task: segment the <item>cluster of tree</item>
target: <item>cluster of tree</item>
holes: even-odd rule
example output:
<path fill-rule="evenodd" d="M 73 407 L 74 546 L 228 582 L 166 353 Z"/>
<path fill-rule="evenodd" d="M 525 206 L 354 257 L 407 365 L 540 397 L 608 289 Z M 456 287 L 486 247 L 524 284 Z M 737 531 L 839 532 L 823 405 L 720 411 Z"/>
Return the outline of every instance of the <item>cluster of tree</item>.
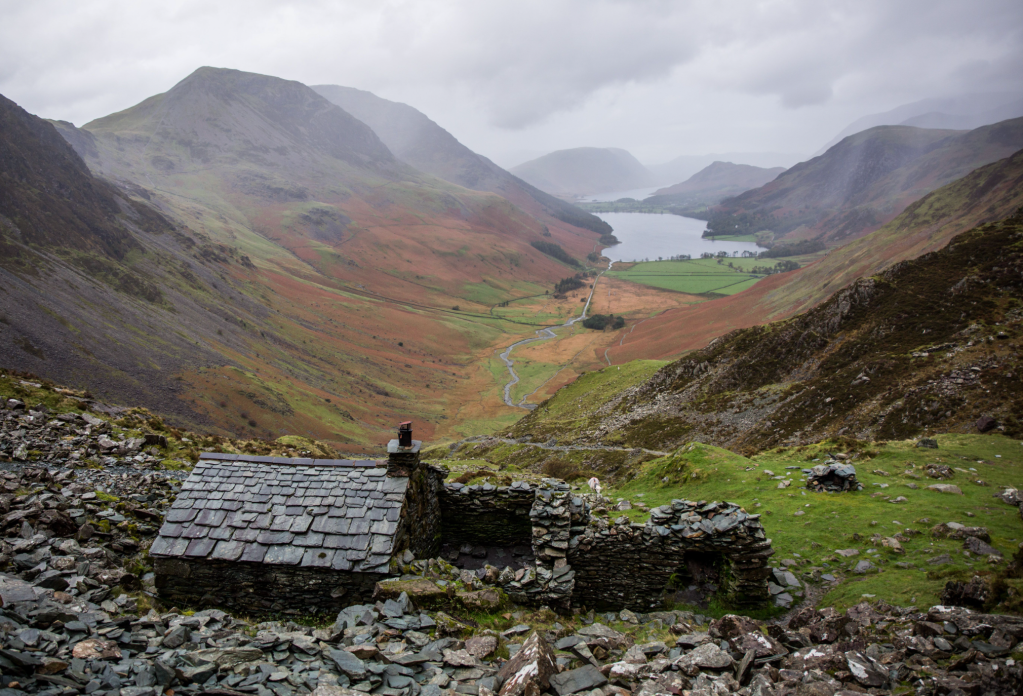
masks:
<path fill-rule="evenodd" d="M 549 256 L 570 266 L 576 267 L 580 266 L 579 262 L 568 254 L 559 244 L 551 242 L 541 241 L 532 241 L 531 246 Z"/>
<path fill-rule="evenodd" d="M 586 258 L 589 262 L 593 263 L 597 263 L 599 260 L 601 255 L 599 252 L 593 251 L 588 254 Z"/>
<path fill-rule="evenodd" d="M 789 260 L 784 260 L 777 263 L 773 266 L 755 266 L 748 272 L 759 275 L 769 275 L 779 273 L 784 273 L 798 269 L 800 266 L 797 262 Z"/>
<path fill-rule="evenodd" d="M 721 212 L 716 212 L 709 216 L 707 229 L 702 236 L 706 238 L 717 236 L 734 235 L 750 235 L 760 230 L 771 227 L 774 220 L 770 215 L 758 212 L 754 213 L 744 212 L 736 214 Z"/>
<path fill-rule="evenodd" d="M 588 329 L 603 330 L 608 327 L 615 330 L 623 328 L 625 324 L 624 318 L 620 316 L 616 317 L 612 314 L 610 315 L 596 314 L 586 318 L 583 322 L 583 326 Z"/>
<path fill-rule="evenodd" d="M 599 243 L 604 246 L 611 246 L 619 244 L 620 242 L 614 234 L 610 232 L 602 234 L 599 240 Z"/>
<path fill-rule="evenodd" d="M 582 279 L 584 274 L 577 274 L 576 276 L 565 278 L 557 282 L 555 286 L 555 292 L 559 294 L 563 294 L 586 286 Z"/>
<path fill-rule="evenodd" d="M 623 198 L 616 201 L 588 202 L 578 204 L 590 213 L 635 213 L 658 214 L 678 214 L 677 208 L 658 204 L 652 204 L 648 201 L 640 201 L 630 198 Z"/>
<path fill-rule="evenodd" d="M 795 256 L 823 251 L 826 247 L 823 241 L 818 239 L 814 240 L 802 240 L 797 242 L 786 244 L 779 244 L 759 254 L 759 258 L 777 258 Z"/>

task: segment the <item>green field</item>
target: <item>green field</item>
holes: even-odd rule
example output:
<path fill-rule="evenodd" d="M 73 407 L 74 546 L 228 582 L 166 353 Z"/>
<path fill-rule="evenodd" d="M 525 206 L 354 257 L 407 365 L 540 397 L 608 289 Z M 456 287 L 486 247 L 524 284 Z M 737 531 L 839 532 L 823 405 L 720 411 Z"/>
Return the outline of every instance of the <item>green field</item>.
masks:
<path fill-rule="evenodd" d="M 619 271 L 611 270 L 607 275 L 645 285 L 690 294 L 733 295 L 750 287 L 765 276 L 748 273 L 755 266 L 771 266 L 774 262 L 745 258 L 728 258 L 719 263 L 717 259 L 698 259 L 679 261 L 658 261 L 638 263 L 626 270 Z"/>

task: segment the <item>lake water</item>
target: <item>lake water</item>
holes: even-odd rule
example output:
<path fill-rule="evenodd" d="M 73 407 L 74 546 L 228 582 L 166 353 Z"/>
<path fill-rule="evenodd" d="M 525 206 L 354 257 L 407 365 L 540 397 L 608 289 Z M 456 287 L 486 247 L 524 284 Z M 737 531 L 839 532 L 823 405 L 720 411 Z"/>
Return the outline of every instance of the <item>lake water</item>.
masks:
<path fill-rule="evenodd" d="M 655 260 L 659 257 L 667 258 L 687 253 L 693 258 L 700 258 L 701 254 L 707 252 L 715 254 L 722 251 L 737 255 L 745 251 L 759 252 L 764 249 L 751 242 L 715 241 L 701 238 L 706 226 L 706 221 L 669 214 L 625 213 L 600 213 L 595 214 L 612 226 L 615 235 L 622 243 L 603 249 L 603 255 L 614 261 L 628 261 Z"/>

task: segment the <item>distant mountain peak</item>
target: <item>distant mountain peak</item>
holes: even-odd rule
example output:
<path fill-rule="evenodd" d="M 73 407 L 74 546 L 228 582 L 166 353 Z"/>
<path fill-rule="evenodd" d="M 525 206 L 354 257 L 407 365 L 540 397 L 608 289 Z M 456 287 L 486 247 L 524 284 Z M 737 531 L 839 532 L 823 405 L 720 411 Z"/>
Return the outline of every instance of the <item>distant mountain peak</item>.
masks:
<path fill-rule="evenodd" d="M 620 148 L 578 147 L 552 152 L 513 168 L 511 172 L 540 189 L 554 195 L 571 196 L 620 191 L 650 186 L 654 179 L 650 171 L 626 150 Z"/>

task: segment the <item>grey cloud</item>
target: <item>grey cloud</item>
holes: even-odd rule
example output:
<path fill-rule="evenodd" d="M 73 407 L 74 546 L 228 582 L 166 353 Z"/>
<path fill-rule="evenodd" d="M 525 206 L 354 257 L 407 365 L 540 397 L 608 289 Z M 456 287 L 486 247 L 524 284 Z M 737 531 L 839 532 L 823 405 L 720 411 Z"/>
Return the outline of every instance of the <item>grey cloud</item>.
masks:
<path fill-rule="evenodd" d="M 201 65 L 232 67 L 316 84 L 333 83 L 362 88 L 417 107 L 484 154 L 590 145 L 616 145 L 668 160 L 677 153 L 749 149 L 811 152 L 856 117 L 924 98 L 982 91 L 1023 90 L 1023 7 L 1018 0 L 795 0 L 768 2 L 633 0 L 362 0 L 358 1 L 172 0 L 157 4 L 112 0 L 85 0 L 71 4 L 57 0 L 0 1 L 0 92 L 38 114 L 81 123 L 129 106 L 166 89 Z"/>

